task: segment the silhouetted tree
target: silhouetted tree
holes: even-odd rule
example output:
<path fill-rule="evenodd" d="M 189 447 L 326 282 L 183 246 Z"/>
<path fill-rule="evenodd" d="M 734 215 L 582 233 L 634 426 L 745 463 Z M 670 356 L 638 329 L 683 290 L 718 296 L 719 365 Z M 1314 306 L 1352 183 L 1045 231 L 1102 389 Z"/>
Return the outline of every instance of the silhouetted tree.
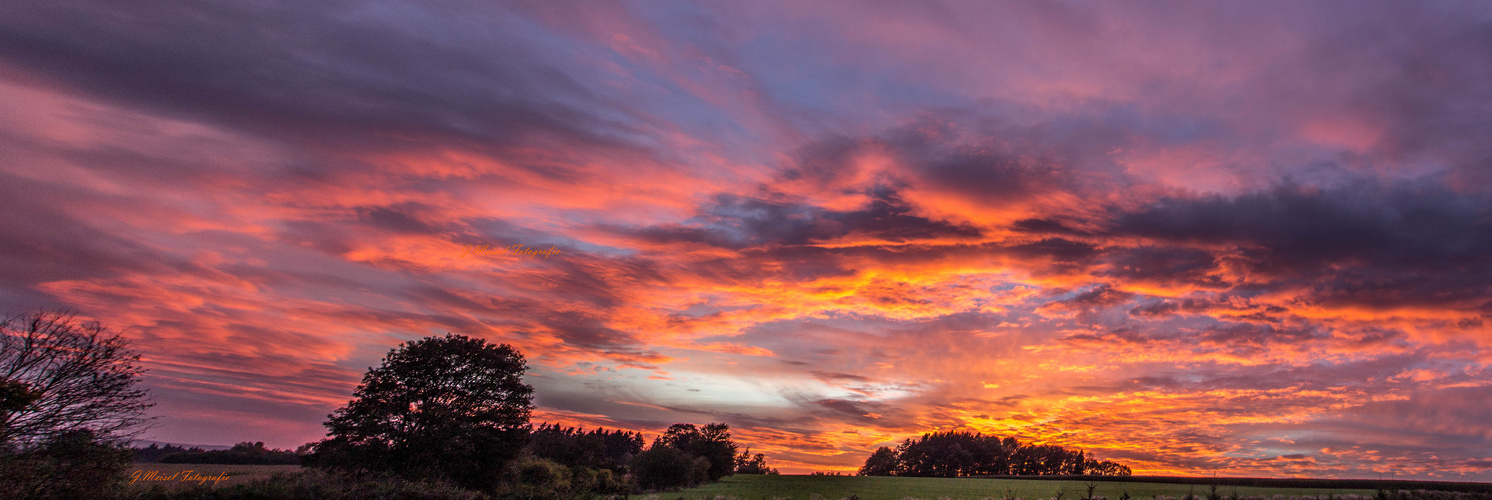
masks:
<path fill-rule="evenodd" d="M 645 490 L 655 490 L 696 486 L 708 480 L 708 471 L 712 466 L 707 458 L 695 455 L 673 446 L 659 445 L 655 442 L 653 446 L 634 457 L 629 468 L 638 486 Z"/>
<path fill-rule="evenodd" d="M 173 454 L 187 452 L 200 452 L 207 451 L 199 447 L 188 448 L 169 444 L 163 447 L 153 442 L 150 446 L 143 448 L 132 448 L 133 456 L 133 461 L 137 463 L 154 463 L 159 462 L 165 457 Z"/>
<path fill-rule="evenodd" d="M 899 458 L 896 452 L 888 447 L 880 447 L 867 459 L 863 467 L 859 470 L 858 475 L 865 476 L 888 476 L 895 475 L 899 464 Z"/>
<path fill-rule="evenodd" d="M 296 465 L 301 463 L 301 455 L 289 450 L 270 449 L 266 448 L 263 442 L 242 442 L 235 445 L 230 449 L 206 451 L 199 449 L 178 452 L 164 456 L 159 459 L 160 463 L 223 464 L 250 465 Z"/>
<path fill-rule="evenodd" d="M 641 433 L 619 430 L 594 429 L 588 432 L 574 427 L 565 427 L 555 424 L 541 424 L 530 433 L 527 450 L 536 457 L 548 459 L 567 466 L 601 469 L 623 470 L 629 458 L 642 451 L 645 442 Z"/>
<path fill-rule="evenodd" d="M 907 439 L 894 450 L 882 447 L 870 456 L 861 470 L 860 475 L 888 475 L 934 477 L 950 477 L 996 475 L 1129 475 L 1129 468 L 1112 462 L 1099 462 L 1087 457 L 1082 450 L 1073 451 L 1056 445 L 1022 445 L 1017 439 L 963 432 L 936 432 L 925 434 L 916 440 Z"/>
<path fill-rule="evenodd" d="M 118 333 L 111 333 L 95 322 L 77 322 L 71 312 L 41 311 L 33 314 L 10 317 L 0 322 L 0 448 L 9 448 L 14 452 L 24 451 L 60 434 L 86 430 L 93 439 L 115 443 L 124 442 L 136 435 L 147 420 L 142 414 L 150 405 L 146 391 L 137 385 L 144 370 L 138 365 L 139 357 L 130 350 L 128 342 Z"/>
<path fill-rule="evenodd" d="M 509 345 L 492 345 L 483 340 L 449 334 L 444 337 L 430 337 L 402 344 L 385 357 L 381 366 L 369 370 L 349 404 L 328 417 L 329 438 L 319 442 L 309 460 L 312 465 L 329 469 L 388 472 L 412 479 L 447 478 L 464 487 L 490 491 L 497 486 L 503 468 L 521 451 L 530 428 L 533 388 L 521 382 L 527 366 L 522 355 Z"/>
<path fill-rule="evenodd" d="M 777 475 L 778 471 L 768 466 L 764 454 L 758 453 L 753 456 L 750 451 L 749 447 L 735 458 L 735 473 L 740 474 L 758 474 Z"/>
<path fill-rule="evenodd" d="M 1110 461 L 1099 461 L 1089 458 L 1085 466 L 1086 474 L 1091 475 L 1118 476 L 1128 476 L 1133 475 L 1129 467 Z"/>
<path fill-rule="evenodd" d="M 728 425 L 723 423 L 712 423 L 698 429 L 692 424 L 681 423 L 670 426 L 664 434 L 655 440 L 653 447 L 665 446 L 676 448 L 692 455 L 706 458 L 710 464 L 707 473 L 709 481 L 718 481 L 720 478 L 734 474 L 736 446 L 731 440 Z"/>

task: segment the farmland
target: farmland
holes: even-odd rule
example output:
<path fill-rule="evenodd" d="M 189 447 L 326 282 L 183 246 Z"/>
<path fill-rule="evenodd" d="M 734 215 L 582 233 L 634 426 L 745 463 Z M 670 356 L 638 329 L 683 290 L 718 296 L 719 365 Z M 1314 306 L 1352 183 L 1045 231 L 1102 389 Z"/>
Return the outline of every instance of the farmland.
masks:
<path fill-rule="evenodd" d="M 738 475 L 725 478 L 718 482 L 674 493 L 659 494 L 660 498 L 712 498 L 719 496 L 749 499 L 776 498 L 807 500 L 814 498 L 836 499 L 854 496 L 864 500 L 901 500 L 905 498 L 934 499 L 974 499 L 1011 497 L 1025 499 L 1061 497 L 1067 499 L 1080 499 L 1087 495 L 1085 482 L 1078 480 L 1050 480 L 1028 479 L 883 477 L 786 475 L 776 476 L 753 475 Z M 1209 485 L 1141 482 L 1096 481 L 1093 495 L 1117 500 L 1126 492 L 1136 500 L 1160 496 L 1181 497 L 1188 494 L 1204 496 L 1209 492 Z M 1231 497 L 1244 496 L 1304 496 L 1352 494 L 1371 497 L 1375 491 L 1368 489 L 1341 489 L 1241 486 L 1219 486 L 1217 494 Z"/>
<path fill-rule="evenodd" d="M 135 463 L 127 475 L 126 482 L 136 488 L 148 488 L 152 486 L 159 486 L 169 489 L 185 488 L 199 485 L 223 487 L 271 478 L 275 473 L 294 473 L 303 470 L 299 465 L 244 465 L 188 464 Z M 217 481 L 209 479 L 192 479 L 197 476 L 225 477 Z"/>

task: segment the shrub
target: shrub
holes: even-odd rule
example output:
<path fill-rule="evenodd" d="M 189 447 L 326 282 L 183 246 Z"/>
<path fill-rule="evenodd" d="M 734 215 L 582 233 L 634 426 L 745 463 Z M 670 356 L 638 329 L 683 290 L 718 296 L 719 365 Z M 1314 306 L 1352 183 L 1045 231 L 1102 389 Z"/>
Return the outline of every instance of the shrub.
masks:
<path fill-rule="evenodd" d="M 656 445 L 634 457 L 630 468 L 638 487 L 647 490 L 656 490 L 695 486 L 707 481 L 710 461 L 703 457 L 698 457 L 671 446 L 660 446 Z"/>
<path fill-rule="evenodd" d="M 392 477 L 362 477 L 312 470 L 289 474 L 277 474 L 268 479 L 222 487 L 194 486 L 186 488 L 168 488 L 158 484 L 145 488 L 127 488 L 116 498 L 123 500 L 485 500 L 491 498 L 484 494 L 460 488 L 448 482 L 410 481 Z"/>
<path fill-rule="evenodd" d="M 612 469 L 622 471 L 627 461 L 643 449 L 644 439 L 640 433 L 600 428 L 589 431 L 572 427 L 564 427 L 557 424 L 541 424 L 530 433 L 526 452 L 540 458 L 546 458 L 573 468 Z"/>
<path fill-rule="evenodd" d="M 591 492 L 603 495 L 621 495 L 631 492 L 634 486 L 626 476 L 621 475 L 610 469 L 572 468 L 573 486 L 577 492 Z"/>
<path fill-rule="evenodd" d="M 514 462 L 508 472 L 510 485 L 509 496 L 529 500 L 544 500 L 576 497 L 575 486 L 571 469 L 552 460 L 525 456 Z"/>
<path fill-rule="evenodd" d="M 44 442 L 40 447 L 19 454 L 8 454 L 0 458 L 0 498 L 22 498 L 38 500 L 104 498 L 122 486 L 130 460 L 130 451 L 123 447 L 98 440 L 92 431 L 78 430 L 59 434 Z"/>

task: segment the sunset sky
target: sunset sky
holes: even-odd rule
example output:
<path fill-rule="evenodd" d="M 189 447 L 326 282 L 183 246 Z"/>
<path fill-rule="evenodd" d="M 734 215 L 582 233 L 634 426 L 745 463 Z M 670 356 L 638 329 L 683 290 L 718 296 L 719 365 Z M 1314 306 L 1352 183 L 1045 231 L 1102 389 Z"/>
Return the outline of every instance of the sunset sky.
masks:
<path fill-rule="evenodd" d="M 736 439 L 787 473 L 855 470 L 875 448 L 934 430 L 969 430 L 1082 449 L 1145 474 L 1492 479 L 1492 5 L 1484 2 L 493 2 L 25 0 L 0 3 L 0 314 L 64 307 L 126 333 L 143 359 L 157 419 L 145 439 L 202 445 L 255 441 L 286 449 L 324 437 L 326 414 L 347 402 L 362 374 L 402 341 L 453 332 L 514 345 L 528 357 L 538 420 L 658 432 L 673 422 L 728 422 Z"/>

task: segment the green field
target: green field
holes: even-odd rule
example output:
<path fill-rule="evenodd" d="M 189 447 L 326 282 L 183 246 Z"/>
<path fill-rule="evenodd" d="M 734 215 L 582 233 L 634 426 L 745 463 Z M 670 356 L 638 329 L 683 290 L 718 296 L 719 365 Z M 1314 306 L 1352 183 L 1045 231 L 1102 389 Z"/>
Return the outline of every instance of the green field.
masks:
<path fill-rule="evenodd" d="M 1064 481 L 1011 479 L 883 477 L 783 475 L 779 476 L 737 475 L 727 477 L 716 483 L 677 492 L 657 494 L 662 500 L 712 498 L 719 496 L 753 500 L 777 498 L 799 500 L 827 499 L 834 500 L 856 496 L 863 500 L 901 500 L 908 498 L 933 500 L 948 498 L 956 500 L 1013 497 L 1025 499 L 1051 499 L 1061 490 L 1063 500 L 1077 500 L 1086 496 L 1085 482 L 1072 480 Z M 1209 486 L 1198 485 L 1128 482 L 1098 482 L 1094 495 L 1116 500 L 1125 492 L 1137 500 L 1163 495 L 1179 498 L 1189 493 L 1205 497 Z M 1264 487 L 1219 486 L 1218 494 L 1226 496 L 1304 496 L 1353 494 L 1372 497 L 1374 490 L 1360 489 L 1281 488 Z"/>

